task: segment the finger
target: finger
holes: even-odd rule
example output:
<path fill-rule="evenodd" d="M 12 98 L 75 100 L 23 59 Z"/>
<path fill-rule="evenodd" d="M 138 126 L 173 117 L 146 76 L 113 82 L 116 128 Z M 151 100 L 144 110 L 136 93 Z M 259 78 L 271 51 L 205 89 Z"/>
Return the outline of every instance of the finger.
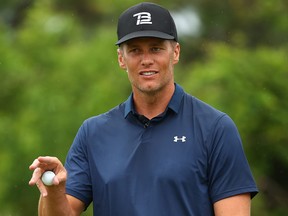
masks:
<path fill-rule="evenodd" d="M 58 170 L 56 169 L 61 169 L 63 166 L 61 162 L 58 158 L 49 156 L 41 156 L 39 157 L 38 158 L 39 164 L 37 165 L 41 168 L 47 170 L 53 170 L 55 172 Z"/>
<path fill-rule="evenodd" d="M 38 189 L 43 197 L 47 196 L 48 194 L 47 190 L 45 186 L 41 180 L 39 179 L 36 184 L 38 188 Z"/>
<path fill-rule="evenodd" d="M 53 180 L 53 185 L 59 185 L 60 184 L 60 180 L 62 180 L 56 175 Z"/>
<path fill-rule="evenodd" d="M 38 159 L 35 159 L 29 167 L 30 170 L 34 170 L 38 167 L 40 162 L 39 161 Z"/>
<path fill-rule="evenodd" d="M 67 173 L 65 168 L 63 167 L 64 168 L 60 170 L 56 175 L 53 180 L 53 184 L 56 185 L 58 185 L 63 182 L 66 182 L 67 178 Z"/>
<path fill-rule="evenodd" d="M 49 156 L 41 156 L 37 158 L 40 163 L 47 164 L 58 164 L 60 162 L 58 158 Z"/>
<path fill-rule="evenodd" d="M 44 167 L 52 163 L 52 161 L 54 161 L 56 160 L 51 158 L 53 157 L 45 156 L 46 157 L 41 156 L 39 157 L 33 161 L 33 162 L 29 167 L 30 170 L 33 170 L 37 168 L 37 167 L 46 168 Z"/>
<path fill-rule="evenodd" d="M 44 171 L 40 168 L 38 168 L 40 167 L 36 168 L 33 172 L 32 176 L 29 182 L 29 186 L 30 184 L 31 186 L 36 184 L 39 180 L 41 181 L 40 179 Z"/>

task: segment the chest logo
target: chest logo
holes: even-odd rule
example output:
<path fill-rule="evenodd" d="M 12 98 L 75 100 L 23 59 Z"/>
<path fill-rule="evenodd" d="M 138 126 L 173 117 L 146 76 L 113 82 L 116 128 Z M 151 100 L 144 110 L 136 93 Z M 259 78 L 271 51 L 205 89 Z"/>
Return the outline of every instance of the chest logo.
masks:
<path fill-rule="evenodd" d="M 182 141 L 180 142 L 183 142 L 181 143 L 186 142 L 186 136 L 178 137 L 179 136 L 174 136 L 174 142 Z"/>

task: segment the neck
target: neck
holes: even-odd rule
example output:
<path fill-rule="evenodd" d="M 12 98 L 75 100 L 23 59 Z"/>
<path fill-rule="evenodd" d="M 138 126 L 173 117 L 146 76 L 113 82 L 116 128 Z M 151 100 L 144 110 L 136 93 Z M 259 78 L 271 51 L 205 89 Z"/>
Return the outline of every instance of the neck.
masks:
<path fill-rule="evenodd" d="M 168 88 L 162 90 L 158 92 L 152 93 L 149 94 L 137 91 L 133 91 L 133 97 L 135 110 L 140 114 L 143 115 L 149 119 L 151 119 L 155 117 L 164 112 L 173 95 L 175 89 L 174 82 L 172 87 L 172 85 Z"/>

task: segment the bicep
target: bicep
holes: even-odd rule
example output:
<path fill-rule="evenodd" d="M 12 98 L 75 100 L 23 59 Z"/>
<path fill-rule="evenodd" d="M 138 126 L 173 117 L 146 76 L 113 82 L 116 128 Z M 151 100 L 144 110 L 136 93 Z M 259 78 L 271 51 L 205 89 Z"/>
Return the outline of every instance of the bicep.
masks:
<path fill-rule="evenodd" d="M 85 207 L 85 204 L 80 200 L 72 196 L 67 194 L 66 196 L 72 210 L 73 214 L 71 215 L 76 216 L 82 215 L 80 214 L 84 211 Z"/>
<path fill-rule="evenodd" d="M 250 214 L 251 198 L 250 193 L 244 193 L 246 194 L 241 194 L 230 197 L 223 199 L 220 200 L 214 203 L 214 208 L 215 216 L 232 216 L 230 215 L 237 216 L 250 216 Z"/>

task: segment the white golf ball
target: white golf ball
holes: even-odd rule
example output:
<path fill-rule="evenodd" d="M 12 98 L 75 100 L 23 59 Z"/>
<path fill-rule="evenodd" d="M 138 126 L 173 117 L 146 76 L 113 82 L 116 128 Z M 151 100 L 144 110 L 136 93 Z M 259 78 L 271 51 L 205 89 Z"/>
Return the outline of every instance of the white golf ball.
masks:
<path fill-rule="evenodd" d="M 51 171 L 47 171 L 43 173 L 41 179 L 43 183 L 47 186 L 49 186 L 53 185 L 53 180 L 55 176 L 55 173 Z"/>

